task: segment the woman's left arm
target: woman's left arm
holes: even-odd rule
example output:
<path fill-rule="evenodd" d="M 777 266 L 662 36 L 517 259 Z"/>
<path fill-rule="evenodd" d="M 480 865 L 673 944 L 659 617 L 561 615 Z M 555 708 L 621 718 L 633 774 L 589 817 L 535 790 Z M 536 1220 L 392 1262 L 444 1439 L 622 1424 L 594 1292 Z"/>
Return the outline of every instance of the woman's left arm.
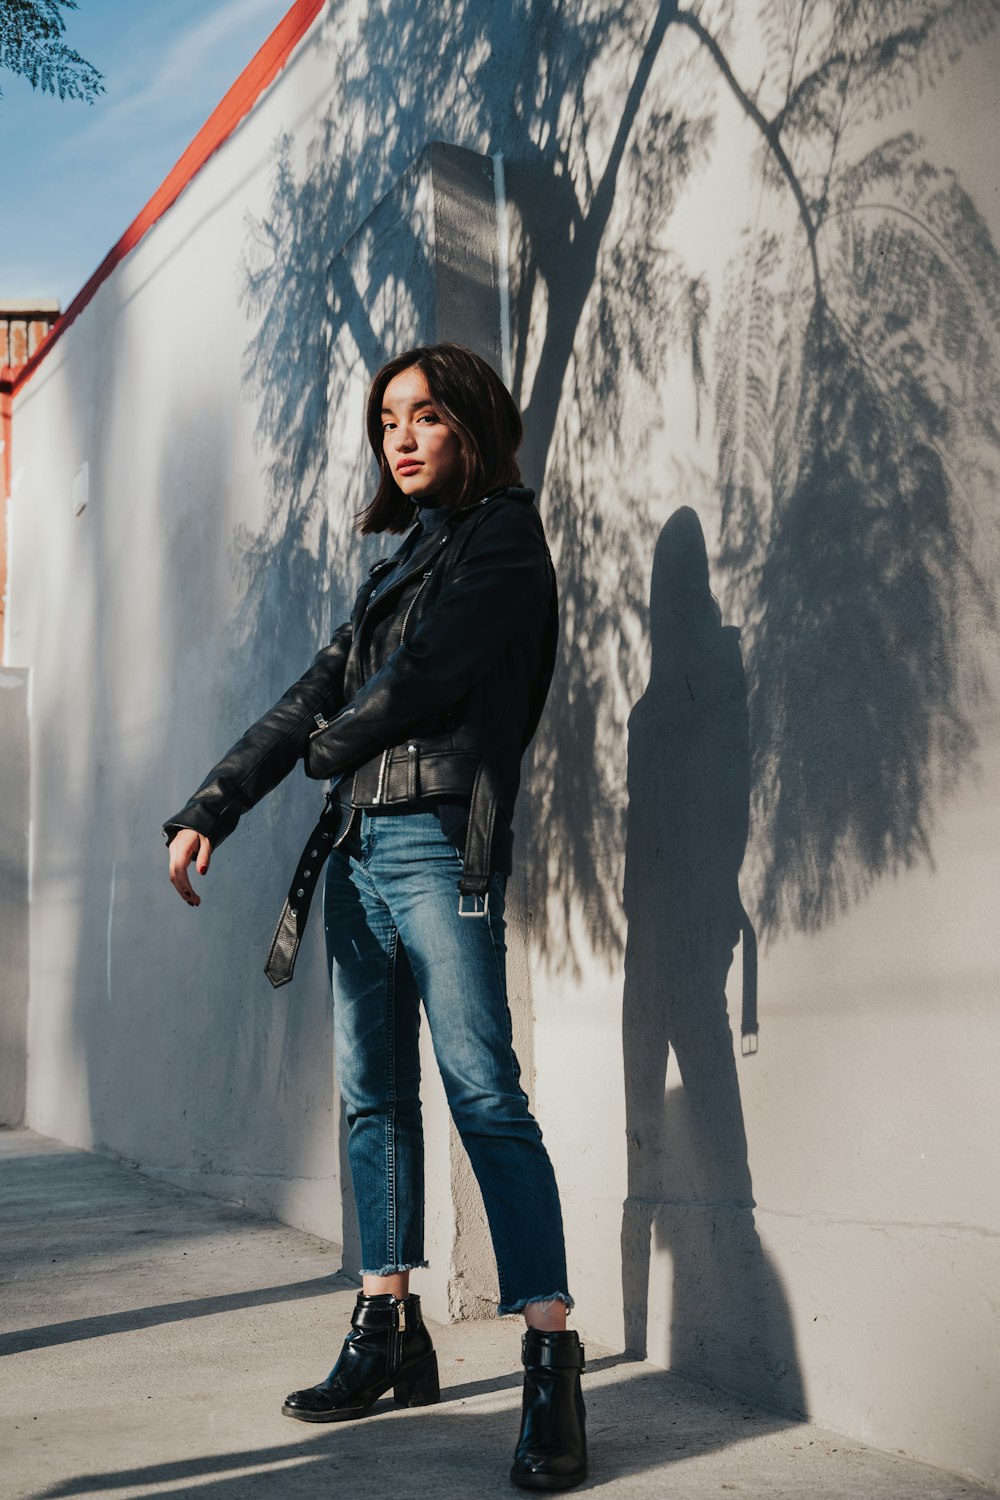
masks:
<path fill-rule="evenodd" d="M 350 619 L 338 628 L 329 644 L 317 653 L 307 671 L 283 694 L 282 698 L 250 727 L 213 768 L 182 810 L 162 825 L 168 845 L 180 829 L 190 829 L 207 838 L 214 849 L 234 831 L 241 817 L 282 781 L 303 754 L 317 713 L 329 712 L 343 705 L 346 662 L 354 634 Z"/>
<path fill-rule="evenodd" d="M 554 577 L 541 519 L 533 504 L 517 499 L 492 499 L 457 564 L 427 614 L 327 727 L 311 737 L 304 758 L 307 775 L 320 779 L 343 773 L 405 737 L 428 717 L 447 709 L 494 666 L 510 642 L 535 619 L 541 629 Z"/>

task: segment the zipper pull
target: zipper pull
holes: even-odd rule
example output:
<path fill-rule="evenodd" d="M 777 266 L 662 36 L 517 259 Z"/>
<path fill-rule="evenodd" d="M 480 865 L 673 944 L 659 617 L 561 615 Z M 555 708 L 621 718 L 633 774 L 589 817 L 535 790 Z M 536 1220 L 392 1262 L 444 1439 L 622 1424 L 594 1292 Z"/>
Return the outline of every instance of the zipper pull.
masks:
<path fill-rule="evenodd" d="M 406 1331 L 406 1318 L 405 1301 L 401 1299 L 397 1302 L 399 1318 L 399 1330 L 401 1334 Z"/>
<path fill-rule="evenodd" d="M 325 730 L 328 726 L 329 722 L 320 711 L 314 715 L 314 720 L 319 730 Z"/>

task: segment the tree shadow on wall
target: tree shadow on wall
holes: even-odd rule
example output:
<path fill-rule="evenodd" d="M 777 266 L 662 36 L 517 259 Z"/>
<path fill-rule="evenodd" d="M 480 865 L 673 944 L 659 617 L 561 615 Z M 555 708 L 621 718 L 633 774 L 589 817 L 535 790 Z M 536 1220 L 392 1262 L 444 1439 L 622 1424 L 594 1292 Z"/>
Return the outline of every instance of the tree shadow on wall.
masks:
<path fill-rule="evenodd" d="M 628 1191 L 622 1223 L 622 1277 L 627 1347 L 661 1360 L 683 1373 L 746 1392 L 769 1406 L 803 1415 L 804 1398 L 790 1316 L 778 1279 L 756 1235 L 745 1129 L 726 998 L 726 977 L 742 933 L 744 945 L 744 1034 L 755 1036 L 753 982 L 753 934 L 741 903 L 738 877 L 748 834 L 749 742 L 745 683 L 737 629 L 724 626 L 710 587 L 704 535 L 694 510 L 682 506 L 665 524 L 654 552 L 650 600 L 652 658 L 648 686 L 629 716 L 628 818 L 624 894 L 628 924 L 623 1015 Z M 649 1285 L 652 1244 L 669 1251 L 673 1278 L 669 1346 L 650 1351 L 650 1327 L 659 1321 L 650 1304 L 661 1300 Z M 682 1084 L 667 1090 L 671 1051 Z"/>
<path fill-rule="evenodd" d="M 794 219 L 782 233 L 748 233 L 735 256 L 715 331 L 715 395 L 727 613 L 744 623 L 751 697 L 765 733 L 755 739 L 754 903 L 762 933 L 824 923 L 884 875 L 930 854 L 935 808 L 974 754 L 975 630 L 992 620 L 993 539 L 975 519 L 993 482 L 997 448 L 997 256 L 982 219 L 952 174 L 929 167 L 920 141 L 899 135 L 870 150 L 858 132 L 903 106 L 994 27 L 999 0 L 908 0 L 876 10 L 860 0 L 758 7 L 767 67 L 755 88 L 739 79 L 738 8 L 727 0 L 707 9 L 544 0 L 523 10 L 454 0 L 442 47 L 439 10 L 420 0 L 393 0 L 356 16 L 335 0 L 324 23 L 332 103 L 299 167 L 290 136 L 279 142 L 269 214 L 252 226 L 244 299 L 257 328 L 246 352 L 245 379 L 259 402 L 258 439 L 269 460 L 270 503 L 262 528 L 238 541 L 242 639 L 277 670 L 282 612 L 293 602 L 321 640 L 363 566 L 350 520 L 368 484 L 363 439 L 335 425 L 380 356 L 419 332 L 392 263 L 372 259 L 357 295 L 324 319 L 327 265 L 430 139 L 504 154 L 509 201 L 513 392 L 526 414 L 525 479 L 536 486 L 561 581 L 564 638 L 545 718 L 530 755 L 529 867 L 545 870 L 549 899 L 534 910 L 534 941 L 553 966 L 580 970 L 569 917 L 584 909 L 590 947 L 614 960 L 627 940 L 620 899 L 626 809 L 617 772 L 628 707 L 641 692 L 645 565 L 661 520 L 642 468 L 669 359 L 682 366 L 700 402 L 708 387 L 710 308 L 706 278 L 683 263 L 669 236 L 676 199 L 711 160 L 717 107 L 728 94 L 758 134 L 760 191 Z M 825 697 L 822 721 L 810 709 L 818 682 Z"/>
<path fill-rule="evenodd" d="M 364 541 L 353 532 L 356 513 L 373 492 L 375 471 L 363 432 L 363 392 L 371 375 L 392 350 L 428 337 L 419 310 L 406 292 L 405 274 L 427 274 L 427 236 L 420 216 L 398 226 L 391 257 L 360 267 L 343 262 L 353 226 L 354 199 L 367 203 L 362 174 L 353 177 L 346 203 L 332 142 L 337 114 L 331 107 L 308 148 L 306 180 L 297 183 L 294 173 L 295 140 L 287 133 L 277 141 L 268 218 L 251 225 L 251 242 L 243 262 L 244 306 L 258 326 L 243 355 L 244 384 L 257 403 L 256 447 L 266 461 L 267 495 L 263 522 L 256 530 L 242 525 L 233 542 L 232 563 L 241 595 L 235 626 L 238 645 L 252 647 L 260 663 L 288 679 L 296 663 L 289 660 L 284 623 L 291 607 L 316 651 L 346 615 L 371 554 L 385 550 L 384 540 Z M 355 431 L 343 434 L 344 408 L 355 418 Z M 356 277 L 366 278 L 365 297 L 357 290 Z"/>
<path fill-rule="evenodd" d="M 333 624 L 328 597 L 347 596 L 364 560 L 350 523 L 371 486 L 356 388 L 388 353 L 429 333 L 401 289 L 399 250 L 370 256 L 323 319 L 326 268 L 429 141 L 442 137 L 483 153 L 504 152 L 511 209 L 512 384 L 526 416 L 525 478 L 536 487 L 559 568 L 565 627 L 584 649 L 564 650 L 542 732 L 533 748 L 541 803 L 527 831 L 529 863 L 541 858 L 537 829 L 555 815 L 558 900 L 585 888 L 598 947 L 612 951 L 621 943 L 620 886 L 597 851 L 621 849 L 624 833 L 622 788 L 576 794 L 606 779 L 612 761 L 623 683 L 604 683 L 601 667 L 619 668 L 633 697 L 639 686 L 630 652 L 599 650 L 620 628 L 633 639 L 644 632 L 643 566 L 653 534 L 646 493 L 621 491 L 615 508 L 601 504 L 608 455 L 597 455 L 589 423 L 582 443 L 573 437 L 574 409 L 603 408 L 602 431 L 612 431 L 639 386 L 651 394 L 689 319 L 704 315 L 676 257 L 661 240 L 643 252 L 653 221 L 664 216 L 703 155 L 710 130 L 705 81 L 692 76 L 689 58 L 677 64 L 678 104 L 670 109 L 654 101 L 647 86 L 671 18 L 664 6 L 647 35 L 628 6 L 544 4 L 522 13 L 458 2 L 448 10 L 448 49 L 441 49 L 439 18 L 428 6 L 391 2 L 342 26 L 342 4 L 330 7 L 327 41 L 333 98 L 299 168 L 291 136 L 278 141 L 269 213 L 249 226 L 252 240 L 243 271 L 245 308 L 256 326 L 245 355 L 244 380 L 258 405 L 257 442 L 268 464 L 269 498 L 263 525 L 238 537 L 233 557 L 242 597 L 240 644 L 274 665 L 282 612 L 293 599 L 321 636 Z M 619 110 L 594 114 L 584 88 L 598 58 L 623 86 Z M 575 963 L 575 955 L 543 931 L 541 942 Z M 606 240 L 616 213 L 628 233 Z M 355 432 L 341 422 L 345 409 L 358 414 Z"/>
<path fill-rule="evenodd" d="M 809 76 L 796 83 L 792 32 L 779 24 L 778 6 L 765 7 L 773 85 L 789 69 L 770 127 L 761 195 L 794 190 L 795 221 L 785 231 L 748 235 L 732 265 L 718 331 L 717 413 L 722 497 L 721 564 L 728 578 L 727 607 L 744 621 L 754 719 L 753 888 L 760 931 L 817 930 L 867 894 L 878 880 L 932 857 L 932 832 L 941 802 L 975 761 L 975 709 L 985 689 L 980 652 L 996 635 L 995 582 L 1000 554 L 994 507 L 1000 451 L 1000 260 L 981 216 L 953 173 L 932 166 L 920 139 L 906 132 L 859 150 L 859 134 L 937 78 L 962 44 L 982 40 L 999 11 L 991 0 L 977 5 L 897 5 L 870 35 L 861 6 L 837 6 L 839 33 L 813 24 L 797 44 L 813 60 Z"/>

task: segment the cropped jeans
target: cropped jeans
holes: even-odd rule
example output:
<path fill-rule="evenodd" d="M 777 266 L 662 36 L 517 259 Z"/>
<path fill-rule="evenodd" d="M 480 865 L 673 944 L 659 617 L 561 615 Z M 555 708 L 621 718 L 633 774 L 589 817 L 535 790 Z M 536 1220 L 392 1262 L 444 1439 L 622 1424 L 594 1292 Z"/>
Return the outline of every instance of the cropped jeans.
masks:
<path fill-rule="evenodd" d="M 561 1209 L 553 1169 L 521 1083 L 506 992 L 504 899 L 507 876 L 498 871 L 491 877 L 487 915 L 462 917 L 457 910 L 462 857 L 431 810 L 373 813 L 361 809 L 345 842 L 332 851 L 325 886 L 325 926 L 333 996 L 337 1074 L 349 1129 L 348 1152 L 359 1221 L 363 1275 L 388 1275 L 428 1265 L 424 1257 L 424 1164 L 418 1045 L 421 998 L 450 1110 L 481 1189 L 497 1264 L 501 1315 L 518 1312 L 529 1302 L 560 1299 L 570 1308 Z"/>

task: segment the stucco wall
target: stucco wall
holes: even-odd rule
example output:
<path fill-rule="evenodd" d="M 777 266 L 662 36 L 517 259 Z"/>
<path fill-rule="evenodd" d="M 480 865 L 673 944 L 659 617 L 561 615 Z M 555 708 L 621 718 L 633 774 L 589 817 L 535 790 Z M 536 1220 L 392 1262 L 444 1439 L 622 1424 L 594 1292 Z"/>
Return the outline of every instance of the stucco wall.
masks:
<path fill-rule="evenodd" d="M 29 837 L 28 814 L 29 790 L 28 709 L 30 687 L 27 673 L 0 669 L 0 951 L 4 955 L 0 978 L 0 1125 L 20 1125 L 24 1118 L 27 1072 L 28 953 Z"/>
<path fill-rule="evenodd" d="M 317 922 L 290 993 L 271 995 L 259 966 L 312 805 L 311 788 L 292 777 L 219 852 L 194 914 L 168 888 L 156 829 L 232 739 L 308 661 L 380 547 L 352 540 L 349 523 L 371 480 L 359 433 L 364 380 L 383 350 L 423 335 L 444 298 L 460 216 L 439 236 L 426 186 L 375 234 L 371 214 L 436 138 L 503 161 L 502 198 L 458 284 L 483 280 L 509 320 L 510 381 L 526 415 L 525 477 L 536 486 L 561 577 L 564 640 L 549 709 L 527 762 L 510 909 L 511 995 L 526 1074 L 561 1185 L 580 1328 L 880 1444 L 996 1478 L 997 1286 L 997 883 L 996 489 L 998 368 L 997 41 L 985 5 L 958 22 L 925 6 L 907 36 L 827 35 L 823 6 L 807 36 L 745 10 L 531 9 L 456 5 L 446 49 L 429 7 L 332 6 L 256 109 L 107 283 L 15 400 L 9 662 L 34 672 L 29 1122 L 50 1135 L 123 1153 L 168 1176 L 249 1201 L 351 1246 L 341 1202 L 343 1158 Z M 741 899 L 757 936 L 758 1051 L 739 1047 L 744 948 L 723 984 L 738 925 L 733 876 L 750 814 Z M 463 1276 L 462 1234 L 482 1235 L 466 1181 L 453 1211 L 439 1174 L 432 1186 L 432 1233 Z M 435 1281 L 436 1306 L 477 1309 L 489 1297 L 488 1274 L 467 1289 Z M 73 475 L 87 461 L 90 504 L 72 516 Z M 700 531 L 725 630 L 708 603 Z"/>

